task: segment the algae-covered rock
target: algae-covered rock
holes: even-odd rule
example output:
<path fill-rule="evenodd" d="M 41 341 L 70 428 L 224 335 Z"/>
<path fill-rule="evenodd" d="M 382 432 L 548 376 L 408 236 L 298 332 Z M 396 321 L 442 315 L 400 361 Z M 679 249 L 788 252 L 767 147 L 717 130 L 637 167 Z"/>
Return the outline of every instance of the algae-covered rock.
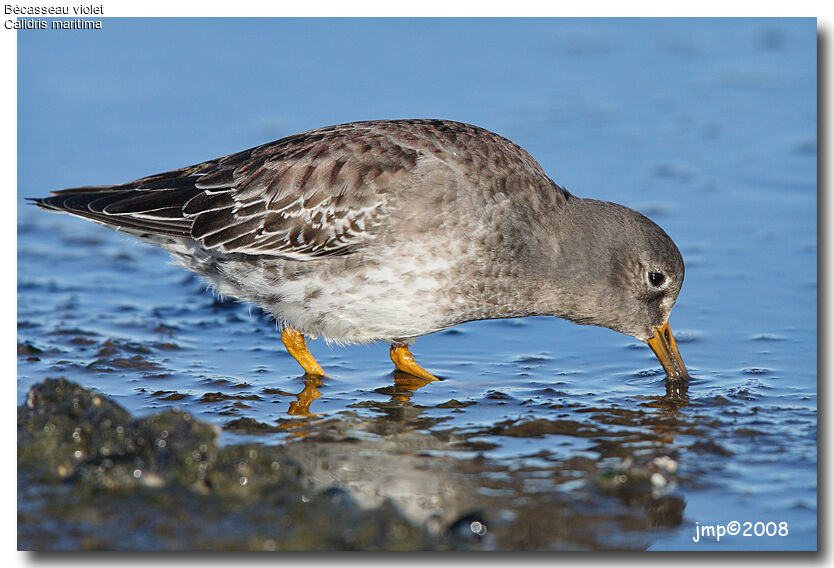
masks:
<path fill-rule="evenodd" d="M 18 408 L 18 459 L 20 465 L 31 467 L 47 478 L 66 478 L 74 475 L 83 464 L 106 459 L 112 455 L 123 455 L 130 451 L 132 443 L 126 430 L 132 419 L 129 413 L 113 402 L 107 399 L 64 379 L 49 379 L 29 390 L 26 403 Z"/>
<path fill-rule="evenodd" d="M 18 408 L 19 548 L 29 550 L 113 549 L 118 550 L 402 550 L 443 549 L 451 547 L 447 538 L 433 536 L 411 523 L 390 502 L 374 509 L 363 509 L 342 489 L 332 488 L 317 492 L 304 485 L 302 468 L 282 448 L 251 444 L 218 446 L 218 428 L 174 409 L 137 420 L 113 401 L 63 379 L 51 379 L 32 387 L 26 402 Z"/>

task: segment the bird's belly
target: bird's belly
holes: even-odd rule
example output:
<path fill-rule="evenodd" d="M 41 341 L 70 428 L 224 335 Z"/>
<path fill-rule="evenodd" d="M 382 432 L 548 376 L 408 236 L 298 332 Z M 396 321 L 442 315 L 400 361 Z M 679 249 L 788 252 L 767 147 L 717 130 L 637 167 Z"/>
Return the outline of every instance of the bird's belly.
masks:
<path fill-rule="evenodd" d="M 363 343 L 379 340 L 390 341 L 405 340 L 447 327 L 448 314 L 455 310 L 440 277 L 415 270 L 400 273 L 391 267 L 382 266 L 371 270 L 355 272 L 316 274 L 283 283 L 280 302 L 270 308 L 272 313 L 303 332 L 338 342 Z"/>
<path fill-rule="evenodd" d="M 409 288 L 392 281 L 351 282 L 350 278 L 335 280 L 316 278 L 307 281 L 303 280 L 283 286 L 283 300 L 269 308 L 272 313 L 292 326 L 308 334 L 339 342 L 360 343 L 382 340 L 391 342 L 416 337 L 445 327 L 441 313 L 446 310 L 439 309 L 430 293 L 431 289 L 429 283 L 412 282 Z"/>
<path fill-rule="evenodd" d="M 366 343 L 374 341 L 407 342 L 415 337 L 443 329 L 455 323 L 461 300 L 455 296 L 453 281 L 449 276 L 456 272 L 450 261 L 441 261 L 432 255 L 403 255 L 391 252 L 367 262 L 357 262 L 356 258 L 326 259 L 303 262 L 261 257 L 257 262 L 244 258 L 219 260 L 217 271 L 209 275 L 213 286 L 220 294 L 251 302 L 268 311 L 279 320 L 307 335 L 341 343 Z"/>

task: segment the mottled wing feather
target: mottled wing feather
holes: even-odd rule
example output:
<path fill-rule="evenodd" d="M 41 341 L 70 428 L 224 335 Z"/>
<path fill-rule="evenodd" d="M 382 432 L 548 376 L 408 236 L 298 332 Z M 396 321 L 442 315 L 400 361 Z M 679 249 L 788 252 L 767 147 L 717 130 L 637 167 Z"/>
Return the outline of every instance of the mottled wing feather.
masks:
<path fill-rule="evenodd" d="M 286 256 L 299 259 L 345 254 L 360 247 L 371 239 L 392 191 L 406 182 L 417 160 L 417 152 L 397 145 L 389 138 L 361 128 L 351 136 L 351 130 L 343 127 L 293 137 L 271 147 L 262 147 L 253 151 L 249 159 L 241 162 L 231 156 L 232 168 L 221 159 L 214 171 L 202 177 L 196 185 L 206 191 L 192 198 L 183 209 L 185 216 L 194 220 L 192 235 L 207 247 L 229 252 Z"/>
<path fill-rule="evenodd" d="M 144 238 L 162 235 L 195 239 L 207 248 L 221 252 L 279 256 L 303 260 L 349 253 L 372 241 L 395 196 L 406 190 L 420 191 L 418 162 L 426 165 L 436 160 L 440 170 L 483 180 L 495 176 L 495 172 L 516 172 L 533 186 L 548 187 L 549 181 L 531 156 L 511 142 L 478 127 L 447 121 L 418 119 L 352 123 L 309 131 L 228 156 L 116 186 L 89 187 L 58 191 L 51 197 L 35 200 L 39 206 L 81 216 Z M 500 178 L 493 185 L 503 192 Z"/>
<path fill-rule="evenodd" d="M 194 238 L 207 248 L 232 253 L 284 256 L 301 260 L 349 253 L 371 240 L 389 194 L 394 187 L 405 183 L 417 159 L 417 152 L 400 146 L 373 131 L 370 125 L 355 124 L 328 128 L 300 134 L 208 162 L 136 180 L 124 185 L 76 188 L 58 191 L 51 197 L 35 200 L 41 207 L 68 212 L 135 234 L 149 233 Z"/>

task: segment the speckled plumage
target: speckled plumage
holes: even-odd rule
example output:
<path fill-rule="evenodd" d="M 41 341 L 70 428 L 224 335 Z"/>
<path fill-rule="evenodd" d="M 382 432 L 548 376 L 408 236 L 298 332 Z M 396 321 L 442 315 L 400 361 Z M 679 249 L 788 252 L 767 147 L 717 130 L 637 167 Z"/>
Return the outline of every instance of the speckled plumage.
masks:
<path fill-rule="evenodd" d="M 554 183 L 526 151 L 496 134 L 474 126 L 444 120 L 395 120 L 352 123 L 309 131 L 225 157 L 116 186 L 69 189 L 36 201 L 40 206 L 85 217 L 167 248 L 179 264 L 208 278 L 220 294 L 255 303 L 302 333 L 345 343 L 379 341 L 408 344 L 416 337 L 471 320 L 554 314 L 580 323 L 606 326 L 645 340 L 666 320 L 683 282 L 683 261 L 675 245 L 659 227 L 635 211 L 613 204 L 575 197 Z M 661 270 L 667 277 L 662 287 L 645 286 L 645 273 Z"/>

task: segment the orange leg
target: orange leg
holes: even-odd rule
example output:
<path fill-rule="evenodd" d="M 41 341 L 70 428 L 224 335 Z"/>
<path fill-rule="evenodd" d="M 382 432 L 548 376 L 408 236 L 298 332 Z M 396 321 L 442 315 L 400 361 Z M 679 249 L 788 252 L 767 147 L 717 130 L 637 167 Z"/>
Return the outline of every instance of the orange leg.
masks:
<path fill-rule="evenodd" d="M 282 331 L 282 340 L 288 352 L 302 367 L 307 375 L 313 375 L 324 376 L 325 374 L 323 370 L 308 350 L 303 334 L 289 327 L 284 327 Z"/>
<path fill-rule="evenodd" d="M 403 372 L 408 373 L 417 377 L 433 381 L 438 379 L 420 366 L 416 362 L 413 356 L 406 345 L 391 345 L 390 352 L 390 356 L 397 369 Z"/>

